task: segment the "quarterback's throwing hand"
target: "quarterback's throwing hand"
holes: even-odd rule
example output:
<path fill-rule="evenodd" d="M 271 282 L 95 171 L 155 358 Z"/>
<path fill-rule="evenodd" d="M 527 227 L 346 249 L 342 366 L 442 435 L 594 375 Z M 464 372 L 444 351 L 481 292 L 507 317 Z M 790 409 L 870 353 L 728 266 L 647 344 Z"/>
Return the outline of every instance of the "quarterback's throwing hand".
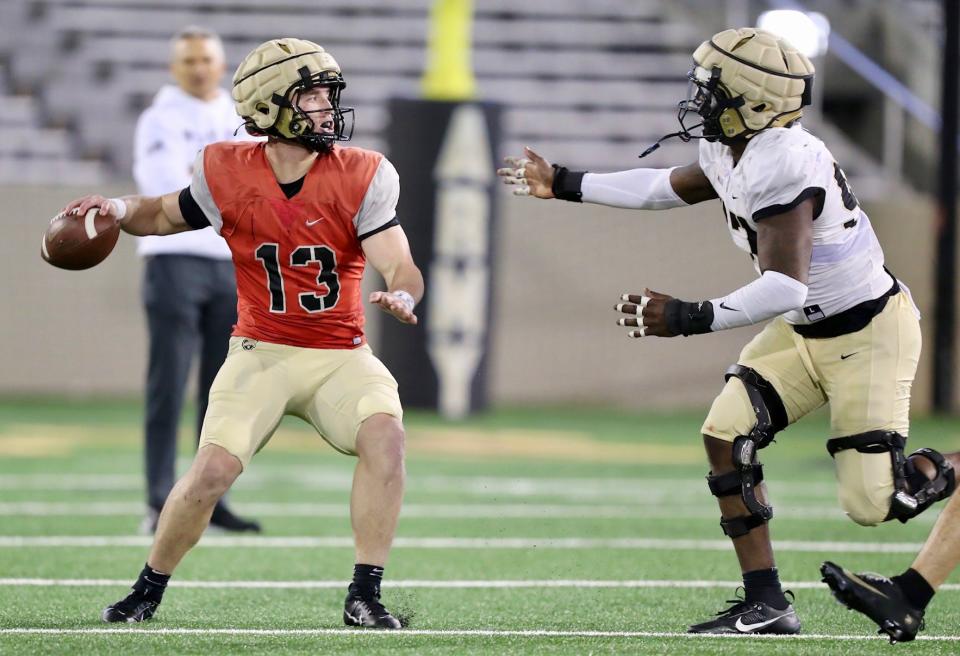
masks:
<path fill-rule="evenodd" d="M 648 336 L 673 337 L 677 335 L 668 328 L 665 314 L 666 304 L 674 297 L 645 289 L 643 295 L 623 294 L 620 299 L 625 302 L 615 305 L 614 309 L 629 316 L 617 320 L 617 325 L 638 328 L 627 333 L 629 337 L 638 338 Z"/>
<path fill-rule="evenodd" d="M 65 215 L 75 211 L 81 216 L 85 216 L 88 211 L 93 208 L 99 208 L 99 214 L 112 216 L 116 218 L 120 214 L 114 200 L 106 198 L 100 195 L 88 195 L 71 201 L 62 211 Z"/>
<path fill-rule="evenodd" d="M 532 196 L 544 199 L 555 198 L 552 189 L 552 185 L 555 172 L 551 164 L 538 154 L 528 147 L 524 147 L 524 158 L 506 157 L 505 161 L 509 167 L 497 169 L 497 175 L 501 177 L 506 185 L 514 185 L 513 194 L 520 196 Z"/>
<path fill-rule="evenodd" d="M 413 311 L 413 301 L 412 297 L 386 292 L 377 291 L 370 294 L 368 302 L 378 305 L 382 310 L 391 314 L 401 322 L 415 325 L 419 322 Z"/>

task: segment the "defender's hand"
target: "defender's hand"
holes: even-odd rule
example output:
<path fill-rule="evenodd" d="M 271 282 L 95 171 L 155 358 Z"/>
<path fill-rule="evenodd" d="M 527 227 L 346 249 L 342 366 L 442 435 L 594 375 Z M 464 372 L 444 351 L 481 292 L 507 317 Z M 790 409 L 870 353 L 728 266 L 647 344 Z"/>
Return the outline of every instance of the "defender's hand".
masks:
<path fill-rule="evenodd" d="M 505 184 L 517 186 L 513 189 L 513 194 L 519 196 L 532 196 L 543 199 L 549 199 L 554 198 L 552 187 L 555 172 L 551 164 L 546 160 L 528 147 L 524 147 L 524 158 L 506 157 L 505 161 L 510 167 L 497 169 L 497 175 L 501 176 Z"/>
<path fill-rule="evenodd" d="M 100 195 L 88 195 L 72 201 L 62 210 L 63 213 L 68 214 L 76 210 L 79 215 L 84 216 L 92 208 L 99 207 L 99 215 L 110 216 L 117 218 L 119 214 L 118 209 L 113 201 Z"/>
<path fill-rule="evenodd" d="M 418 323 L 416 315 L 412 313 L 412 308 L 401 298 L 396 295 L 389 292 L 379 292 L 372 292 L 369 297 L 369 302 L 378 305 L 380 309 L 392 315 L 401 322 L 414 325 Z"/>
<path fill-rule="evenodd" d="M 672 337 L 677 335 L 668 329 L 665 314 L 665 307 L 667 302 L 673 299 L 671 296 L 659 293 L 646 288 L 643 295 L 623 294 L 620 299 L 628 302 L 617 304 L 614 309 L 630 316 L 616 320 L 618 325 L 638 328 L 627 333 L 629 337 L 638 338 L 646 336 Z"/>

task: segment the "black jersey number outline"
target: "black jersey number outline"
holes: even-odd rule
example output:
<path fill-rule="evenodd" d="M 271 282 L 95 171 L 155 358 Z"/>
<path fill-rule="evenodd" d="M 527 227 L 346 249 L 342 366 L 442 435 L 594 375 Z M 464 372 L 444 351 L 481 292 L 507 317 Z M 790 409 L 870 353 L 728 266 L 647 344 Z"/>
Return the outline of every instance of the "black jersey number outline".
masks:
<path fill-rule="evenodd" d="M 335 307 L 339 300 L 340 290 L 339 276 L 336 270 L 337 261 L 334 251 L 325 245 L 297 246 L 290 255 L 290 266 L 307 266 L 315 262 L 319 263 L 320 271 L 317 277 L 317 286 L 324 286 L 328 289 L 324 295 L 313 292 L 303 292 L 298 295 L 299 304 L 306 312 L 313 313 L 322 312 Z M 263 243 L 255 251 L 255 258 L 261 262 L 267 275 L 267 285 L 270 296 L 270 313 L 286 313 L 286 305 L 283 276 L 279 261 L 279 245 L 275 243 Z"/>
<path fill-rule="evenodd" d="M 858 207 L 858 200 L 853 192 L 849 187 L 845 174 L 836 162 L 834 162 L 834 178 L 838 185 L 841 191 L 841 196 L 844 207 L 848 210 L 852 210 Z"/>

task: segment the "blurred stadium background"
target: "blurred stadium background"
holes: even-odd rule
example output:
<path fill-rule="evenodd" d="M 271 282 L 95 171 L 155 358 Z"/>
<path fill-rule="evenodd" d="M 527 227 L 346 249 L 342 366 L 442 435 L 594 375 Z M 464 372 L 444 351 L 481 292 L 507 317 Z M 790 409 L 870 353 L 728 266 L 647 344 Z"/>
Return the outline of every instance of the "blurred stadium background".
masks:
<path fill-rule="evenodd" d="M 339 60 L 350 84 L 344 102 L 357 107 L 356 145 L 387 150 L 388 98 L 418 96 L 426 57 L 430 0 L 280 0 L 268 3 L 251 0 L 7 0 L 0 5 L 3 40 L 0 50 L 0 179 L 5 195 L 3 259 L 8 276 L 1 290 L 5 364 L 0 371 L 0 391 L 8 393 L 137 395 L 141 388 L 145 334 L 138 299 L 139 265 L 128 238 L 104 265 L 80 275 L 53 270 L 36 256 L 39 227 L 69 198 L 94 189 L 116 194 L 132 192 L 131 149 L 135 119 L 167 77 L 168 39 L 179 27 L 196 22 L 222 33 L 231 69 L 255 43 L 291 30 L 327 45 Z M 657 215 L 519 200 L 498 192 L 497 256 L 489 391 L 495 404 L 553 403 L 616 404 L 631 408 L 703 407 L 718 389 L 720 374 L 749 337 L 745 329 L 701 339 L 633 343 L 621 336 L 608 309 L 621 292 L 645 285 L 681 296 L 710 297 L 751 277 L 750 262 L 729 246 L 718 206 L 711 204 Z M 552 161 L 599 171 L 637 166 L 636 155 L 659 136 L 675 130 L 675 104 L 683 96 L 690 52 L 703 38 L 729 24 L 754 22 L 765 2 L 663 2 L 656 0 L 605 0 L 594 2 L 479 0 L 475 3 L 472 56 L 478 98 L 503 103 L 502 154 L 516 153 L 527 143 Z M 832 29 L 902 83 L 915 99 L 864 78 L 830 50 L 816 60 L 823 109 L 804 122 L 829 143 L 879 232 L 892 270 L 912 288 L 929 327 L 933 308 L 937 134 L 908 111 L 911 101 L 937 108 L 943 31 L 938 1 L 807 2 L 829 19 Z M 696 146 L 673 141 L 646 159 L 652 167 L 694 161 Z M 927 347 L 915 394 L 917 410 L 930 406 L 930 351 Z"/>
<path fill-rule="evenodd" d="M 139 408 L 146 357 L 146 335 L 139 295 L 141 265 L 131 239 L 123 239 L 107 262 L 87 272 L 58 271 L 40 260 L 38 242 L 46 221 L 69 199 L 94 190 L 113 196 L 135 191 L 130 171 L 135 120 L 168 76 L 169 38 L 189 23 L 211 28 L 224 38 L 230 72 L 253 45 L 279 35 L 301 36 L 321 43 L 338 58 L 348 84 L 343 103 L 357 108 L 354 144 L 390 153 L 390 99 L 419 97 L 429 50 L 432 0 L 1 0 L 0 5 L 0 191 L 3 195 L 0 300 L 0 463 L 0 510 L 37 499 L 78 504 L 115 498 L 105 489 L 42 484 L 42 477 L 122 475 L 129 505 L 139 502 Z M 656 214 L 512 198 L 498 188 L 486 391 L 494 414 L 467 420 L 464 431 L 427 413 L 410 416 L 423 446 L 412 450 L 411 473 L 437 469 L 455 479 L 473 474 L 510 477 L 563 475 L 602 482 L 605 500 L 625 477 L 672 476 L 689 482 L 702 513 L 688 534 L 719 539 L 713 503 L 703 484 L 697 421 L 721 385 L 723 372 L 752 334 L 748 328 L 690 340 L 626 340 L 611 310 L 620 293 L 649 287 L 683 297 L 709 297 L 738 286 L 753 276 L 750 261 L 730 245 L 718 202 Z M 762 12 L 798 4 L 776 0 L 463 0 L 473 10 L 471 59 L 478 99 L 503 106 L 498 158 L 529 145 L 553 162 L 599 171 L 637 167 L 637 155 L 658 137 L 676 129 L 676 104 L 684 95 L 691 52 L 704 38 L 726 27 L 755 24 Z M 803 122 L 830 146 L 880 236 L 891 270 L 909 285 L 923 313 L 925 350 L 913 393 L 916 416 L 933 408 L 933 321 L 937 302 L 954 303 L 936 292 L 941 209 L 937 205 L 945 2 L 937 0 L 809 0 L 801 5 L 830 23 L 817 56 L 817 101 Z M 130 534 L 137 510 L 127 508 L 113 524 L 0 511 L 4 535 Z M 822 442 L 824 424 L 813 419 L 806 451 L 784 451 L 772 461 L 809 463 L 812 481 L 829 487 L 832 474 Z M 928 522 L 901 531 L 865 533 L 851 525 L 825 531 L 838 539 L 921 540 Z M 599 536 L 638 535 L 649 522 L 623 522 L 620 529 L 555 521 L 545 536 L 568 529 Z M 697 146 L 673 140 L 642 162 L 647 167 L 693 162 Z M 21 551 L 1 567 L 0 576 L 64 576 Z M 924 444 L 955 445 L 960 425 L 949 418 L 923 423 Z M 291 536 L 320 531 L 349 535 L 342 517 L 336 529 L 305 527 L 288 518 L 267 528 Z M 350 464 L 302 436 L 289 442 L 344 472 Z M 280 480 L 291 456 L 266 450 L 264 471 Z M 732 553 L 723 553 L 722 568 L 696 574 L 702 578 L 735 579 Z M 0 626 L 60 626 L 38 613 L 34 622 L 0 614 Z M 106 579 L 137 571 L 80 561 Z M 787 569 L 789 579 L 811 579 L 813 557 L 807 553 L 804 571 Z M 435 502 L 457 497 L 435 485 L 422 499 Z M 119 558 L 135 567 L 144 549 L 128 547 Z M 831 516 L 840 515 L 829 492 L 817 499 Z M 794 530 L 800 538 L 821 534 L 817 522 Z M 950 389 L 939 410 L 953 410 L 960 391 Z M 424 536 L 460 530 L 435 521 Z M 879 569 L 903 561 L 904 553 L 875 560 Z M 629 577 L 658 576 L 652 560 Z M 923 653 L 952 653 L 957 644 L 944 642 Z M 370 317 L 371 344 L 378 350 L 379 324 Z M 238 500 L 263 499 L 241 483 Z M 819 614 L 837 632 L 850 632 L 824 611 Z M 663 620 L 670 631 L 699 617 Z M 500 530 L 488 523 L 474 527 L 481 536 Z M 630 651 L 607 642 L 582 647 Z M 184 424 L 184 458 L 189 456 L 189 427 Z M 413 227 L 421 217 L 400 215 L 401 222 Z M 519 566 L 503 578 L 526 578 Z M 95 610 L 104 591 L 89 596 Z M 501 448 L 501 461 L 483 460 Z M 493 612 L 477 625 L 496 624 Z M 652 531 L 672 535 L 669 523 Z M 290 499 L 308 498 L 291 487 Z M 0 547 L 0 563 L 13 552 Z"/>

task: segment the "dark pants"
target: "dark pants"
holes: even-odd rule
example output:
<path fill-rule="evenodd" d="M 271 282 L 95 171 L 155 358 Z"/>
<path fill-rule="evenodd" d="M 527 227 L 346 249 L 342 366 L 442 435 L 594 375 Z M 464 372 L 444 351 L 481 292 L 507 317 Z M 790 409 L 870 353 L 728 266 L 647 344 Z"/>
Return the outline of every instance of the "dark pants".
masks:
<path fill-rule="evenodd" d="M 197 440 L 206 410 L 211 384 L 227 354 L 229 337 L 236 320 L 237 297 L 234 270 L 231 261 L 185 255 L 155 255 L 147 258 L 142 291 L 149 331 L 149 361 L 146 387 L 145 462 L 148 504 L 157 510 L 161 508 L 175 482 L 176 438 L 188 375 L 194 354 L 199 353 L 197 401 Z"/>

